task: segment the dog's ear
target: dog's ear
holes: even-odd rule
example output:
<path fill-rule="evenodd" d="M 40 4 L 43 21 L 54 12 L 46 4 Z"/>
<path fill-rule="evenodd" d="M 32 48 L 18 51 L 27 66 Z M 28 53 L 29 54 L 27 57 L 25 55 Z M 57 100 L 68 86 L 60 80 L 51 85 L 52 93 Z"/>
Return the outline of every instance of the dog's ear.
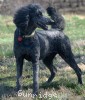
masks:
<path fill-rule="evenodd" d="M 19 14 L 21 13 L 16 13 L 13 20 L 14 24 L 18 27 L 23 27 L 29 24 L 29 19 L 30 21 L 29 17 L 29 14 L 25 15 L 24 13 Z"/>
<path fill-rule="evenodd" d="M 28 14 L 26 17 L 26 22 L 27 26 L 28 26 L 30 18 Z"/>

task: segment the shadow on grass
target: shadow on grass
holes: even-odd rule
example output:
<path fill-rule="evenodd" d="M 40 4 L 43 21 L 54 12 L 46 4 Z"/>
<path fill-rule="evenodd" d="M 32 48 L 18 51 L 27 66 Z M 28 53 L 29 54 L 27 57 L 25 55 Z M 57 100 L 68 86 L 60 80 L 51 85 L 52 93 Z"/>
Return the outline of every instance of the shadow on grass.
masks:
<path fill-rule="evenodd" d="M 15 96 L 16 92 L 15 86 L 11 86 L 14 84 L 10 85 L 12 84 L 9 84 L 11 80 L 13 83 L 16 79 L 16 77 L 14 76 L 10 76 L 6 77 L 6 75 L 4 78 L 0 78 L 0 99 L 1 100 L 1 98 L 6 97 L 10 97 L 11 95 L 11 97 Z"/>
<path fill-rule="evenodd" d="M 61 78 L 60 80 L 51 82 L 52 83 L 42 83 L 38 84 L 40 85 L 40 88 L 47 89 L 49 88 L 50 89 L 56 88 L 54 89 L 59 90 L 61 86 L 63 86 L 67 88 L 75 89 L 75 88 L 78 84 L 74 82 L 75 79 L 68 80 L 68 79 Z M 33 89 L 33 84 L 29 84 L 28 86 L 23 86 L 23 89 L 27 90 L 29 86 L 30 89 Z"/>
<path fill-rule="evenodd" d="M 14 76 L 10 76 L 8 77 L 0 78 L 0 83 L 2 81 L 11 80 L 15 80 L 17 78 Z"/>
<path fill-rule="evenodd" d="M 16 92 L 14 87 L 5 85 L 6 84 L 1 84 L 0 87 L 0 100 L 4 97 L 6 98 L 7 97 L 12 97 L 16 96 Z"/>
<path fill-rule="evenodd" d="M 48 83 L 50 84 L 44 83 L 40 84 L 40 88 L 45 88 L 43 89 L 52 88 L 56 88 L 54 89 L 59 90 L 61 86 L 66 86 L 64 87 L 75 89 L 75 87 L 78 85 L 75 83 L 71 81 L 73 80 L 69 80 L 62 78 L 60 80 L 52 82 L 53 83 Z"/>
<path fill-rule="evenodd" d="M 78 83 L 74 81 L 76 80 L 73 78 L 69 80 L 67 79 L 61 78 L 60 80 L 52 82 L 53 83 L 48 84 L 44 83 L 40 84 L 40 88 L 47 89 L 53 89 L 54 87 L 55 90 L 59 90 L 62 86 L 66 88 L 74 90 L 74 92 L 78 95 L 82 95 L 83 94 L 85 89 L 85 85 L 76 84 Z"/>
<path fill-rule="evenodd" d="M 48 83 L 44 83 L 40 84 L 40 88 L 46 89 L 50 88 L 48 89 L 55 88 L 57 90 L 61 89 L 60 88 L 59 83 L 55 81 L 54 82 Z"/>

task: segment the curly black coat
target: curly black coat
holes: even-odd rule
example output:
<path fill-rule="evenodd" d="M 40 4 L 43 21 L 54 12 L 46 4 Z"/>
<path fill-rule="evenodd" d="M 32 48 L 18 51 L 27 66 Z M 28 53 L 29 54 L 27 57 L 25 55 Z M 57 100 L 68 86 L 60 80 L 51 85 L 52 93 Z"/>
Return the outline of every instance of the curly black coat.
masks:
<path fill-rule="evenodd" d="M 39 83 L 39 60 L 41 59 L 50 71 L 51 72 L 51 76 L 49 78 L 47 82 L 49 82 L 48 83 L 52 81 L 55 75 L 56 71 L 55 69 L 56 69 L 53 64 L 53 60 L 56 54 L 58 54 L 74 69 L 78 77 L 78 81 L 81 85 L 82 83 L 81 75 L 81 71 L 80 69 L 77 65 L 74 59 L 74 57 L 72 53 L 69 40 L 67 36 L 62 32 L 54 29 L 48 30 L 43 30 L 34 32 L 34 30 L 38 27 L 40 27 L 44 29 L 48 29 L 47 28 L 46 24 L 50 23 L 52 21 L 48 18 L 45 18 L 42 14 L 41 6 L 35 4 L 31 4 L 29 5 L 24 7 L 17 11 L 17 12 L 14 17 L 14 22 L 17 28 L 16 29 L 14 35 L 14 52 L 16 60 L 17 70 L 17 80 L 16 84 L 17 86 L 17 90 L 19 90 L 21 88 L 20 79 L 22 75 L 23 63 L 24 59 L 25 59 L 32 62 L 33 70 L 33 94 L 37 94 L 38 93 Z"/>
<path fill-rule="evenodd" d="M 46 9 L 48 14 L 54 22 L 51 26 L 52 26 L 53 29 L 56 29 L 62 31 L 65 29 L 65 22 L 64 18 L 59 12 L 59 11 L 52 7 L 49 7 Z"/>

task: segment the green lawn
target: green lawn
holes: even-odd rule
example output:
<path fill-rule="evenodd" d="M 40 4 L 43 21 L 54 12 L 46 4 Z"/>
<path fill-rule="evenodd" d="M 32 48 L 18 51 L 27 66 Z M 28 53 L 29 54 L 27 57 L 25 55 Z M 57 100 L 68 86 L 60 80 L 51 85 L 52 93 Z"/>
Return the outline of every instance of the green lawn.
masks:
<path fill-rule="evenodd" d="M 32 100 L 32 98 L 30 96 L 29 98 L 25 97 L 23 97 L 27 95 L 20 97 L 17 96 L 15 91 L 16 81 L 16 67 L 15 60 L 13 52 L 13 39 L 15 27 L 13 23 L 12 22 L 12 17 L 6 16 L 0 16 L 0 100 L 24 100 L 24 99 L 28 100 Z M 71 70 L 67 64 L 66 67 L 58 68 L 58 71 L 55 78 L 51 84 L 45 84 L 45 82 L 48 78 L 50 74 L 48 70 L 48 69 L 45 68 L 44 70 L 40 69 L 40 92 L 39 92 L 42 96 L 48 93 L 48 95 L 46 98 L 40 99 L 40 94 L 36 100 L 74 100 L 76 99 L 81 100 L 85 100 L 85 65 L 81 62 L 79 65 L 83 72 L 83 76 L 82 76 L 84 84 L 83 86 L 77 84 L 77 78 L 74 71 L 72 69 Z M 72 47 L 73 52 L 75 56 L 77 55 L 84 56 L 84 60 L 85 58 L 85 16 L 71 15 L 64 15 L 66 22 L 66 26 L 65 33 L 70 39 Z M 26 60 L 25 62 L 23 71 L 23 75 L 22 82 L 23 90 L 24 94 L 29 93 L 32 91 L 32 72 L 31 63 L 28 63 Z M 54 63 L 56 66 L 58 62 L 61 62 L 61 60 L 59 57 L 58 60 L 54 59 Z M 56 94 L 56 97 L 52 95 Z M 42 63 L 41 66 L 43 66 Z"/>

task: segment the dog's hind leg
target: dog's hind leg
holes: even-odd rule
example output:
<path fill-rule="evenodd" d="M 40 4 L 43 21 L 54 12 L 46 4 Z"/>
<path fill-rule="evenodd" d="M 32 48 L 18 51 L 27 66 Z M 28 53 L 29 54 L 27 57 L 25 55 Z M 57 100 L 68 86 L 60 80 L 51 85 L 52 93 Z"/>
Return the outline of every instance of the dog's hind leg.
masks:
<path fill-rule="evenodd" d="M 17 71 L 17 78 L 16 87 L 16 91 L 19 91 L 21 88 L 20 80 L 22 75 L 23 65 L 23 58 L 21 56 L 20 58 L 16 58 L 16 63 L 17 69 L 16 67 Z"/>
<path fill-rule="evenodd" d="M 52 55 L 52 54 L 48 56 L 43 60 L 43 61 L 47 68 L 50 70 L 51 74 L 47 82 L 48 83 L 50 83 L 53 79 L 54 78 L 57 71 L 57 70 L 53 64 L 53 59 L 55 56 L 55 54 Z"/>
<path fill-rule="evenodd" d="M 78 83 L 82 84 L 82 76 L 81 78 L 82 73 L 80 68 L 78 67 L 76 62 L 74 58 L 74 56 L 71 49 L 70 43 L 68 38 L 66 37 L 64 40 L 64 42 L 63 40 L 59 46 L 59 48 L 58 52 L 61 57 L 69 64 L 71 68 L 73 68 L 77 75 L 78 79 Z"/>

